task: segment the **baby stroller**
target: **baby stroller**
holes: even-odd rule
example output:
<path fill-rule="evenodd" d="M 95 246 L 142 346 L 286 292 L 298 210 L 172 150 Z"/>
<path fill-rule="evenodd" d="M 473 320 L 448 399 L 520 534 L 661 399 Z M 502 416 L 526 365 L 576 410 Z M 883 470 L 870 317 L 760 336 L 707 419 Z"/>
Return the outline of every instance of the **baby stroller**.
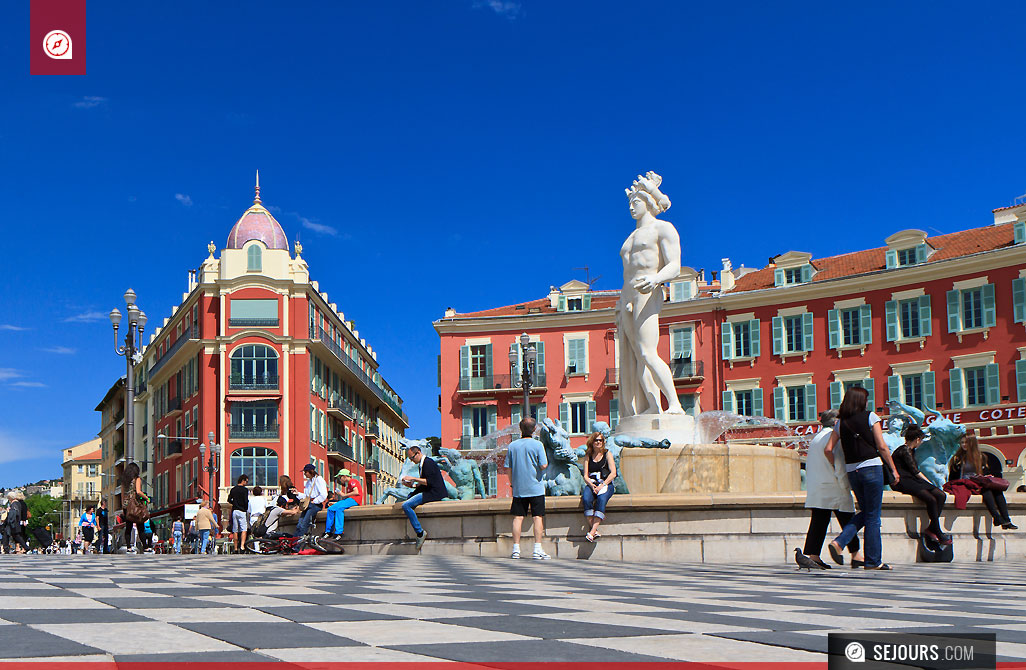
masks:
<path fill-rule="evenodd" d="M 30 532 L 43 551 L 49 550 L 53 543 L 53 537 L 51 533 L 44 528 L 40 527 L 31 530 Z"/>

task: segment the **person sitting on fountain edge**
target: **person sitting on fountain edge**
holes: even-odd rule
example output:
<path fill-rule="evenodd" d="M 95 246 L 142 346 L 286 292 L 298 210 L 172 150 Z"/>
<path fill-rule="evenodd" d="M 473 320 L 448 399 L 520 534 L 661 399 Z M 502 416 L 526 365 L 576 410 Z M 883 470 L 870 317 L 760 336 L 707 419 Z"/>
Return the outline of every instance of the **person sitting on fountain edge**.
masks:
<path fill-rule="evenodd" d="M 421 477 L 406 476 L 401 483 L 405 486 L 417 486 L 409 498 L 403 503 L 402 508 L 417 536 L 416 547 L 419 551 L 427 537 L 427 533 L 420 524 L 416 514 L 414 508 L 424 503 L 442 500 L 447 494 L 445 483 L 438 465 L 430 458 L 426 458 L 419 445 L 410 445 L 407 450 L 407 457 L 420 467 Z"/>
<path fill-rule="evenodd" d="M 528 416 L 521 420 L 519 425 L 522 437 L 509 445 L 504 466 L 509 468 L 513 499 L 511 504 L 513 545 L 512 558 L 520 559 L 519 541 L 524 517 L 529 509 L 532 516 L 535 542 L 532 558 L 543 560 L 551 558 L 543 549 L 541 544 L 544 533 L 545 501 L 545 485 L 542 480 L 542 474 L 548 466 L 544 445 L 532 437 L 537 423 L 535 419 Z"/>
<path fill-rule="evenodd" d="M 922 444 L 926 434 L 917 425 L 908 427 L 904 435 L 905 443 L 892 451 L 892 457 L 900 479 L 892 485 L 892 489 L 918 499 L 925 504 L 930 521 L 923 533 L 925 537 L 939 544 L 952 544 L 952 539 L 942 531 L 940 517 L 946 497 L 945 493 L 920 472 L 914 454 L 917 447 Z"/>

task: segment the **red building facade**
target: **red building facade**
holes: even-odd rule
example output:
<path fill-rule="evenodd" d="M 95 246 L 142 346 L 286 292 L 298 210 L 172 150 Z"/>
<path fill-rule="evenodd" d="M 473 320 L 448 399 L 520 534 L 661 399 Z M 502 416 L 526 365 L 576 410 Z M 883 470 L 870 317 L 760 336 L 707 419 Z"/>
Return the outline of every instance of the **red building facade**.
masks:
<path fill-rule="evenodd" d="M 716 409 L 781 419 L 797 434 L 816 431 L 818 411 L 838 405 L 846 387 L 857 384 L 870 390 L 872 405 L 884 414 L 890 398 L 937 411 L 978 431 L 985 449 L 1004 458 L 1011 478 L 1022 479 L 1026 443 L 1026 204 L 994 211 L 994 225 L 933 237 L 916 230 L 899 231 L 885 240 L 886 246 L 822 259 L 797 251 L 777 255 L 764 269 L 733 268 L 726 258 L 718 280 L 686 268 L 667 288 L 661 319 L 660 353 L 670 365 L 681 402 L 689 412 Z M 549 298 L 462 315 L 452 310 L 434 324 L 441 337 L 440 379 L 443 446 L 483 447 L 481 437 L 518 421 L 520 397 L 509 370 L 508 347 L 523 331 L 542 345 L 544 384 L 532 394 L 532 404 L 570 430 L 574 447 L 583 441 L 595 418 L 617 424 L 615 305 L 618 291 L 590 291 L 586 283 L 572 282 L 550 292 Z"/>
<path fill-rule="evenodd" d="M 275 493 L 279 475 L 286 474 L 301 485 L 303 466 L 312 462 L 326 478 L 345 467 L 363 479 L 368 495 L 393 484 L 400 465 L 399 442 L 408 423 L 400 398 L 379 374 L 376 353 L 317 283 L 311 279 L 298 242 L 293 256 L 281 226 L 260 203 L 258 187 L 256 200 L 232 228 L 226 247 L 215 258 L 215 244 L 208 245 L 209 256 L 189 278 L 189 290 L 153 335 L 136 370 L 136 453 L 144 453 L 144 476 L 160 515 L 174 512 L 208 492 L 208 475 L 203 472 L 199 446 L 212 433 L 223 449 L 214 493 L 222 500 L 239 474 L 248 473 L 251 483 Z"/>

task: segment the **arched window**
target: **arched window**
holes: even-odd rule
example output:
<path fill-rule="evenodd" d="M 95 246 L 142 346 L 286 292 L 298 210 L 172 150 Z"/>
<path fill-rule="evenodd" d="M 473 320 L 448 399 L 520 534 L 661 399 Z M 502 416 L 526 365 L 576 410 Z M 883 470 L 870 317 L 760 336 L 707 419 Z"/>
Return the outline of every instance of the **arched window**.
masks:
<path fill-rule="evenodd" d="M 236 390 L 256 390 L 277 389 L 279 385 L 278 370 L 278 360 L 276 352 L 270 346 L 253 344 L 255 345 L 244 345 L 235 350 L 231 357 L 231 369 L 230 388 Z"/>
<path fill-rule="evenodd" d="M 241 474 L 249 476 L 249 486 L 276 487 L 278 479 L 278 455 L 272 450 L 265 447 L 246 447 L 234 450 L 231 456 L 231 481 L 235 482 Z"/>
<path fill-rule="evenodd" d="M 247 249 L 248 267 L 248 271 L 262 271 L 262 250 L 259 244 L 253 244 Z"/>

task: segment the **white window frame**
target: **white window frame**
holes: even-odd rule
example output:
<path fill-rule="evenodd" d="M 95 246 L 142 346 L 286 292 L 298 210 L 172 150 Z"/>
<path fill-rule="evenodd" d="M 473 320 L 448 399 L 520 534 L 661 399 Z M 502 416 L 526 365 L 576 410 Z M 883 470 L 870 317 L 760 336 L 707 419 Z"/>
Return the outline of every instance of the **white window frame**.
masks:
<path fill-rule="evenodd" d="M 590 371 L 589 332 L 576 332 L 574 333 L 564 333 L 563 338 L 564 370 L 568 370 L 570 365 L 569 344 L 571 340 L 584 340 L 584 370 L 577 369 L 574 373 L 567 373 L 567 376 L 578 376 L 583 375 L 586 379 Z"/>

